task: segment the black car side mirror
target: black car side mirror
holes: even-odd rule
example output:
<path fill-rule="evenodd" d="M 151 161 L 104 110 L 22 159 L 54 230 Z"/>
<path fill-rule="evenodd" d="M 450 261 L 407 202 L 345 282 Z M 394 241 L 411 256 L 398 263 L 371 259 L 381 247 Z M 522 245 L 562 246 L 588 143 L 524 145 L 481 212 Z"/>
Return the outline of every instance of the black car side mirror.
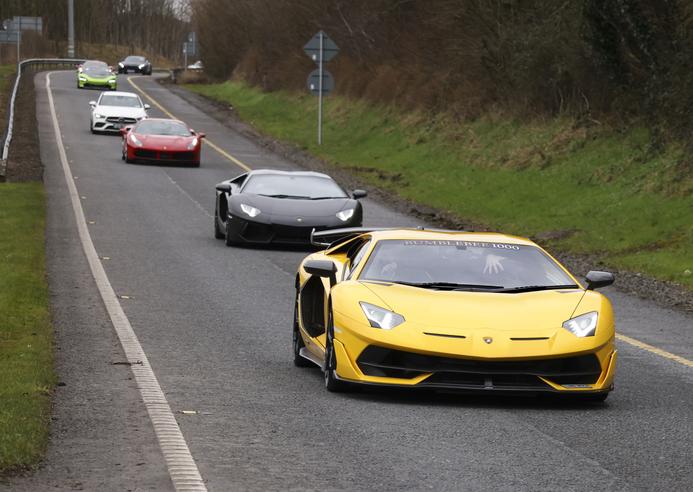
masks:
<path fill-rule="evenodd" d="M 325 278 L 329 278 L 330 282 L 330 286 L 334 286 L 336 283 L 336 274 L 337 270 L 336 266 L 332 261 L 326 260 L 307 260 L 303 266 L 304 270 L 309 274 Z"/>
<path fill-rule="evenodd" d="M 613 284 L 615 280 L 615 278 L 613 274 L 609 272 L 599 271 L 589 271 L 585 278 L 588 285 L 586 290 L 593 290 Z"/>
<path fill-rule="evenodd" d="M 352 195 L 353 199 L 358 199 L 367 197 L 367 191 L 360 189 L 355 189 L 357 190 L 353 190 Z"/>
<path fill-rule="evenodd" d="M 231 193 L 231 191 L 232 187 L 230 183 L 220 183 L 216 185 L 216 190 L 221 191 L 219 192 Z"/>

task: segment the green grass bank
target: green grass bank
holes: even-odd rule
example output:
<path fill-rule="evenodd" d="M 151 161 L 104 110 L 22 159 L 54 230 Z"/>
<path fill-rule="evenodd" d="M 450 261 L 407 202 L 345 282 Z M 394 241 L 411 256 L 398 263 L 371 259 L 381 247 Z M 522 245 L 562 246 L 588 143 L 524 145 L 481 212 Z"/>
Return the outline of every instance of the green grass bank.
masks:
<path fill-rule="evenodd" d="M 675 281 L 693 290 L 693 171 L 682 147 L 675 144 L 653 151 L 648 131 L 643 128 L 616 129 L 592 120 L 581 124 L 569 117 L 523 123 L 492 114 L 470 122 L 458 122 L 449 116 L 406 112 L 339 97 L 327 97 L 325 109 L 324 145 L 316 145 L 316 99 L 311 95 L 279 91 L 266 93 L 237 81 L 217 84 L 187 84 L 187 89 L 234 106 L 240 117 L 266 134 L 294 144 L 339 167 L 346 168 L 371 183 L 413 201 L 440 209 L 497 230 L 524 236 L 553 237 L 541 243 L 567 253 L 595 255 L 613 267 L 646 273 L 657 278 Z"/>
<path fill-rule="evenodd" d="M 42 457 L 47 443 L 50 415 L 51 391 L 55 381 L 52 362 L 52 331 L 49 312 L 49 300 L 45 269 L 44 225 L 45 221 L 45 197 L 41 182 L 22 184 L 0 184 L 0 475 L 36 464 Z"/>

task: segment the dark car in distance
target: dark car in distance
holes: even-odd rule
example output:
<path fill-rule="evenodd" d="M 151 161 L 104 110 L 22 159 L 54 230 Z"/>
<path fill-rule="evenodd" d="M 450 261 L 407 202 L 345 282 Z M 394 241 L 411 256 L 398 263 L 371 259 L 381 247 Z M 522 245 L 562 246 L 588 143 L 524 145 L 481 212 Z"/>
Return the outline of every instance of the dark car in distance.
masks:
<path fill-rule="evenodd" d="M 123 60 L 118 63 L 118 73 L 124 73 L 126 74 L 131 71 L 136 73 L 140 73 L 144 75 L 152 75 L 152 65 L 144 56 L 138 56 L 132 55 L 127 57 Z"/>
<path fill-rule="evenodd" d="M 214 221 L 214 234 L 217 239 L 224 239 L 228 246 L 245 243 L 264 244 L 276 243 L 287 244 L 310 244 L 311 232 L 332 229 L 362 226 L 362 206 L 358 199 L 368 195 L 364 190 L 354 190 L 350 197 L 330 176 L 315 172 L 299 172 L 272 170 L 255 170 L 217 184 L 215 189 L 216 197 Z"/>

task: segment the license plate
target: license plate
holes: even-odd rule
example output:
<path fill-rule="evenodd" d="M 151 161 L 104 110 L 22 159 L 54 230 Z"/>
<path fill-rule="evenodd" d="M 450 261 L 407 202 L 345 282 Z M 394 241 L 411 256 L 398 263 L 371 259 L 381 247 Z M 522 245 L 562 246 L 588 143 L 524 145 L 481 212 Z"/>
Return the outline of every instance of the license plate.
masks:
<path fill-rule="evenodd" d="M 113 126 L 116 129 L 120 129 L 124 126 L 122 124 L 118 123 L 114 123 Z"/>

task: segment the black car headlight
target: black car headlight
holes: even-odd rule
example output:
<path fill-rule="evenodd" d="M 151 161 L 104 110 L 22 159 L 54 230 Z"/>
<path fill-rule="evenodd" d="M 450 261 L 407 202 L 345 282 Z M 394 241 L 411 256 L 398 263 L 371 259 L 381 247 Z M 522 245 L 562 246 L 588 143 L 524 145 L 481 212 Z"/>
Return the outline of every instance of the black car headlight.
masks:
<path fill-rule="evenodd" d="M 352 218 L 356 209 L 352 208 L 348 209 L 339 212 L 335 215 L 342 221 L 345 222 Z"/>
<path fill-rule="evenodd" d="M 564 322 L 562 326 L 566 329 L 578 337 L 587 337 L 595 335 L 598 319 L 598 312 L 592 311 L 572 318 Z"/>
<path fill-rule="evenodd" d="M 249 205 L 244 204 L 240 204 L 240 208 L 244 213 L 252 218 L 253 218 L 257 216 L 262 212 L 260 210 L 256 208 Z"/>

